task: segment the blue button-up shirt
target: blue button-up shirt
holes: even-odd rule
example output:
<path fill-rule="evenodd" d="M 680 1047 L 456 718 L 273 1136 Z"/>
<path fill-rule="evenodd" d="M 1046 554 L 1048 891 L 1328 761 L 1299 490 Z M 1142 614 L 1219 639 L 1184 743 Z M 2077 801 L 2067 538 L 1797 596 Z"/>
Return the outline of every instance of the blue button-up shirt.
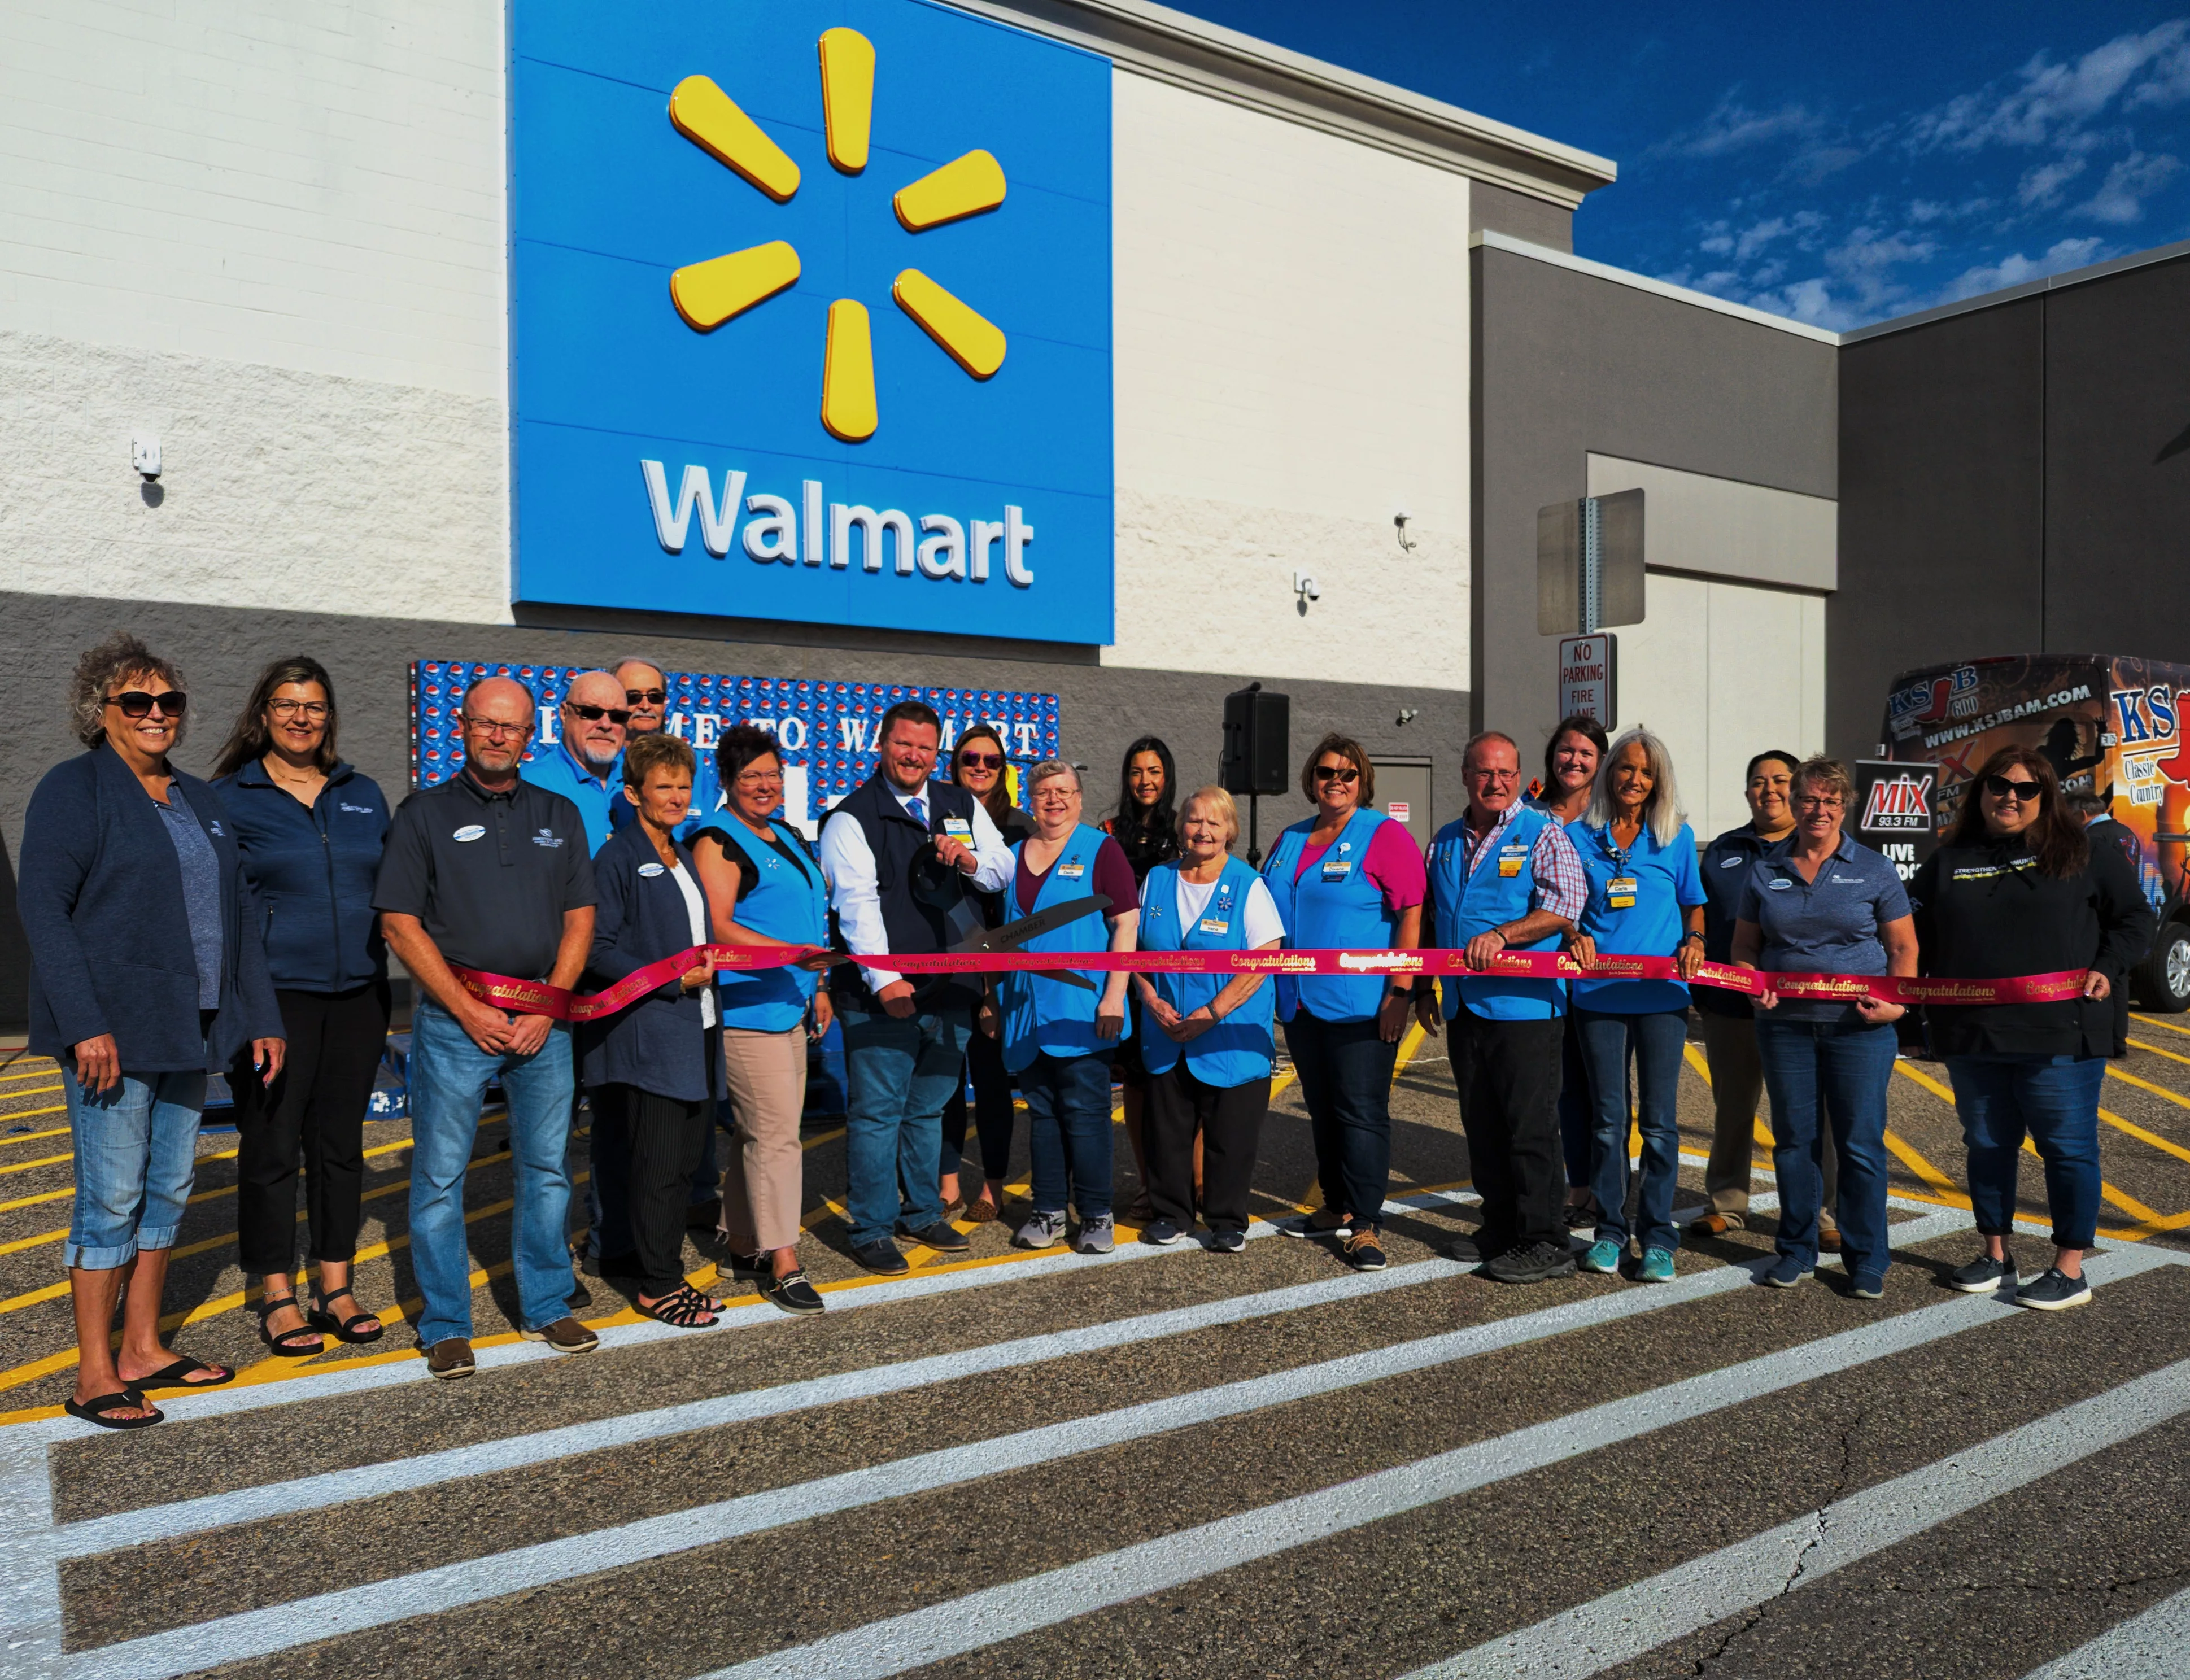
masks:
<path fill-rule="evenodd" d="M 596 776 L 573 754 L 566 743 L 561 742 L 541 751 L 534 759 L 520 767 L 521 779 L 570 799 L 579 809 L 590 854 L 597 854 L 612 835 L 611 800 L 621 797 L 622 775 L 621 753 L 603 775 Z"/>

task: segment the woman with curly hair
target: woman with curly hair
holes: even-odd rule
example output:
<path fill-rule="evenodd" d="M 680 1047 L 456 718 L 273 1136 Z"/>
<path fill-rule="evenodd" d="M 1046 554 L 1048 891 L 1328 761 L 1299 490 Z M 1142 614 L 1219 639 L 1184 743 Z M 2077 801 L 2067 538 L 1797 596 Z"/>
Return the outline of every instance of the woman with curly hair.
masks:
<path fill-rule="evenodd" d="M 169 756 L 181 740 L 188 699 L 178 668 L 123 633 L 85 653 L 70 689 L 71 723 L 85 751 L 47 772 L 28 806 L 18 899 L 31 957 L 29 1049 L 60 1061 L 73 1145 L 76 1192 L 66 1251 L 78 1343 L 78 1375 L 66 1411 L 105 1428 L 139 1428 L 163 1421 L 148 1390 L 214 1387 L 233 1378 L 229 1369 L 163 1348 L 158 1333 L 167 1264 L 190 1191 L 207 1075 L 247 1059 L 252 1076 L 270 1084 L 282 1070 L 286 1033 L 263 951 L 253 895 L 228 811 L 210 784 L 173 769 Z M 110 1346 L 116 1306 L 126 1291 L 120 1349 Z"/>

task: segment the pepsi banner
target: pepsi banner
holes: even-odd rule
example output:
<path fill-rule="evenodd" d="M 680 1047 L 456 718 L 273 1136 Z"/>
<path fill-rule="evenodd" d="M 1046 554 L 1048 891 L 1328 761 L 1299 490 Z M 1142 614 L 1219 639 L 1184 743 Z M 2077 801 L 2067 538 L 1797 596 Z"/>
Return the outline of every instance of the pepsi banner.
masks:
<path fill-rule="evenodd" d="M 877 764 L 880 718 L 890 706 L 911 699 L 927 702 L 942 718 L 941 764 L 962 731 L 975 723 L 990 724 L 1002 740 L 1014 799 L 1024 769 L 1058 752 L 1058 700 L 1052 694 L 722 674 L 667 672 L 665 727 L 696 750 L 694 809 L 708 813 L 723 807 L 713 751 L 723 732 L 739 724 L 753 724 L 775 738 L 786 775 L 783 816 L 811 835 L 826 811 L 871 775 Z M 432 660 L 412 662 L 411 781 L 418 788 L 440 783 L 462 764 L 462 747 L 456 718 L 467 686 L 488 676 L 508 677 L 525 685 L 538 706 L 539 724 L 527 762 L 559 749 L 560 703 L 570 682 L 588 667 Z"/>

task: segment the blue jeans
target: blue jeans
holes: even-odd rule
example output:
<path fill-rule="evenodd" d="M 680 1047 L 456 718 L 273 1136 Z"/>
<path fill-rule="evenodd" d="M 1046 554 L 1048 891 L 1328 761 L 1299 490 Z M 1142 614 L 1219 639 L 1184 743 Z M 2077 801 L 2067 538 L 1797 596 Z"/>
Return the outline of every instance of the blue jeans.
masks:
<path fill-rule="evenodd" d="M 1946 1057 L 1967 1149 L 1969 1184 L 1978 1232 L 1985 1236 L 2009 1236 L 2015 1215 L 2019 1153 L 2026 1131 L 2041 1155 L 2054 1244 L 2060 1248 L 2087 1248 L 2094 1245 L 2101 1182 L 2097 1107 L 2105 1068 L 2105 1059 L 1979 1054 Z"/>
<path fill-rule="evenodd" d="M 1778 1253 L 1814 1265 L 1823 1187 L 1821 1107 L 1838 1154 L 1837 1214 L 1847 1274 L 1883 1276 L 1889 1264 L 1886 1211 L 1887 1178 L 1883 1137 L 1886 1117 L 1886 1091 L 1897 1052 L 1896 1030 L 1889 1024 L 1774 1020 L 1761 1009 L 1756 1019 L 1757 1047 L 1770 1102 L 1774 1163 L 1780 1198 L 1777 1245 Z"/>
<path fill-rule="evenodd" d="M 1391 1127 L 1388 1102 L 1399 1046 L 1382 1038 L 1376 1019 L 1326 1023 L 1302 1007 L 1285 1025 L 1285 1038 L 1308 1113 L 1325 1207 L 1361 1219 L 1379 1230 L 1389 1173 Z"/>
<path fill-rule="evenodd" d="M 1029 1108 L 1032 1207 L 1036 1213 L 1063 1214 L 1070 1202 L 1083 1224 L 1112 1212 L 1113 1151 L 1111 1104 L 1112 1052 L 1101 1051 L 1081 1056 L 1057 1058 L 1043 1053 L 1015 1076 Z"/>
<path fill-rule="evenodd" d="M 75 1196 L 64 1264 L 73 1269 L 103 1270 L 122 1268 L 141 1251 L 172 1248 L 194 1178 L 194 1153 L 205 1100 L 206 1076 L 202 1071 L 128 1074 L 103 1094 L 91 1094 L 81 1087 L 65 1059 L 61 1074 L 75 1158 Z"/>
<path fill-rule="evenodd" d="M 1677 1115 L 1677 1090 L 1686 1037 L 1686 1010 L 1608 1014 L 1578 1008 L 1573 1013 L 1586 1070 L 1591 1101 L 1591 1188 L 1600 1209 L 1595 1235 L 1625 1248 L 1631 1234 L 1640 1234 L 1644 1247 L 1675 1251 L 1679 1242 L 1671 1212 L 1680 1162 Z M 1630 1181 L 1627 1067 L 1631 1044 L 1637 1067 L 1638 1099 L 1634 1120 L 1642 1135 L 1642 1182 L 1637 1232 L 1631 1233 L 1626 1214 Z"/>
<path fill-rule="evenodd" d="M 837 1014 L 844 1035 L 848 1087 L 847 1128 L 848 1238 L 854 1248 L 887 1241 L 900 1222 L 910 1230 L 923 1230 L 943 1217 L 937 1167 L 940 1152 L 941 1112 L 962 1076 L 965 1047 L 972 1029 L 969 1008 L 949 1006 L 899 1019 L 882 1011 L 842 1007 Z"/>
<path fill-rule="evenodd" d="M 470 1258 L 463 1212 L 464 1188 L 485 1092 L 497 1074 L 507 1098 L 514 1177 L 513 1253 L 523 1330 L 536 1330 L 568 1315 L 573 1280 L 566 1244 L 570 1183 L 565 1166 L 574 1083 L 570 1033 L 556 1024 L 539 1053 L 526 1058 L 482 1051 L 451 1016 L 431 1000 L 423 1000 L 415 1012 L 408 1070 L 414 1139 L 410 1212 L 413 1269 L 424 1302 L 417 1329 L 423 1346 L 472 1335 Z"/>

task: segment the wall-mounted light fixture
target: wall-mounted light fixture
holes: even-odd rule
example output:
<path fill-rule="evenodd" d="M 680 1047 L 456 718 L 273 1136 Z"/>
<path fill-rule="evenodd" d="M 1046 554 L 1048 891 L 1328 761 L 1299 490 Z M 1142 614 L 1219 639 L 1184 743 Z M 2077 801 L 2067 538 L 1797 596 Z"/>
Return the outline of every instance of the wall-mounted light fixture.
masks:
<path fill-rule="evenodd" d="M 1418 541 L 1409 538 L 1407 529 L 1411 515 L 1408 508 L 1403 505 L 1394 509 L 1393 520 L 1399 545 L 1404 552 L 1411 553 L 1419 548 Z"/>
<path fill-rule="evenodd" d="M 1420 715 L 1420 707 L 1407 707 L 1401 710 L 1396 719 L 1397 725 L 1404 727 Z"/>
<path fill-rule="evenodd" d="M 1296 570 L 1293 576 L 1293 587 L 1304 611 L 1307 603 L 1319 599 L 1320 591 L 1319 582 L 1313 576 L 1307 572 Z"/>
<path fill-rule="evenodd" d="M 133 438 L 132 454 L 133 468 L 147 480 L 157 480 L 162 474 L 162 457 L 160 440 L 156 434 L 147 431 L 139 431 Z"/>

